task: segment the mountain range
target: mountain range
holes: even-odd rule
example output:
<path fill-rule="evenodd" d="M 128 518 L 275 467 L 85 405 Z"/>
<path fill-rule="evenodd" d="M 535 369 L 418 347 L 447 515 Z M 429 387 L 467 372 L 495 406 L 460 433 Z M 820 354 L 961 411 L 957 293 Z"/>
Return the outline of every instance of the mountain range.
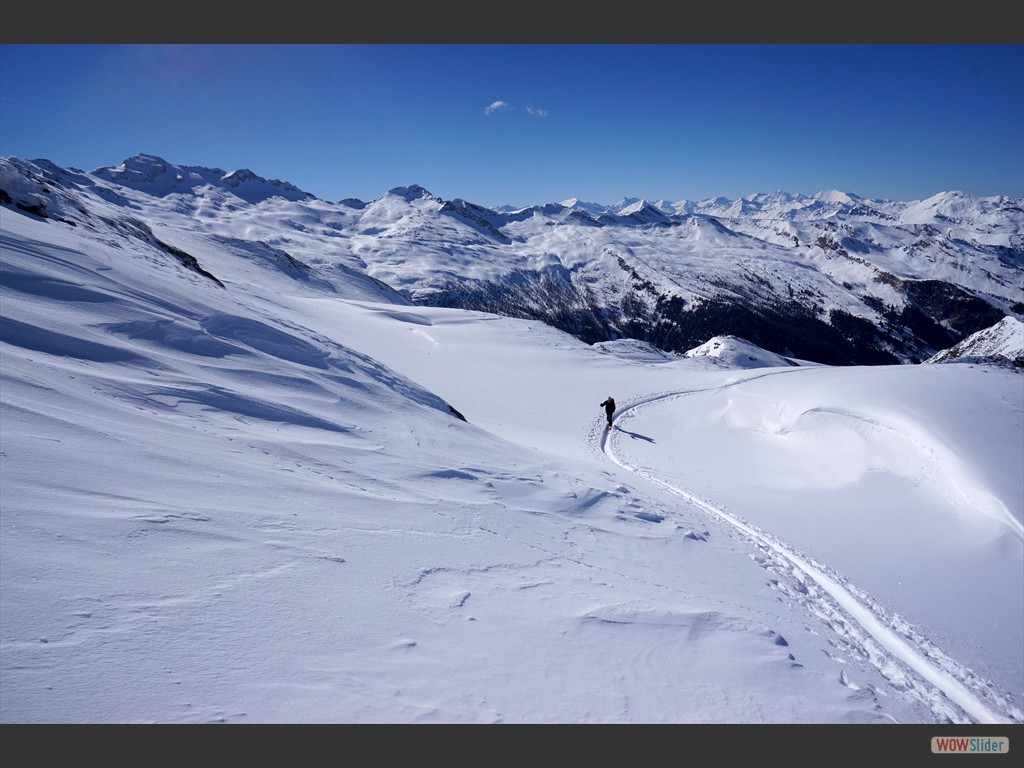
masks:
<path fill-rule="evenodd" d="M 438 198 L 420 185 L 395 187 L 376 200 L 323 201 L 287 182 L 266 179 L 250 171 L 178 165 L 141 153 L 115 166 L 86 171 L 16 158 L 0 160 L 0 200 L 23 210 L 140 242 L 203 274 L 204 268 L 189 252 L 193 238 L 211 239 L 242 257 L 273 263 L 328 291 L 357 274 L 369 292 L 413 304 L 478 310 L 544 322 L 590 343 L 634 338 L 671 353 L 684 353 L 718 336 L 736 336 L 772 353 L 832 365 L 915 363 L 926 360 L 1009 317 L 1024 320 L 1024 197 L 977 197 L 951 190 L 920 201 L 877 200 L 832 190 L 809 196 L 778 191 L 731 200 L 659 201 L 625 198 L 609 206 L 572 199 L 516 209 Z M 154 231 L 146 212 L 158 213 L 159 231 Z"/>

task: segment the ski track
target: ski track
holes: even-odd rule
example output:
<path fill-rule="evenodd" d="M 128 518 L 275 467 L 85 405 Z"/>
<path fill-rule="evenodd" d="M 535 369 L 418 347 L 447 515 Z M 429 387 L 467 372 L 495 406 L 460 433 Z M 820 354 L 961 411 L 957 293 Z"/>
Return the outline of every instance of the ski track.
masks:
<path fill-rule="evenodd" d="M 804 592 L 810 610 L 835 627 L 841 627 L 847 639 L 890 680 L 898 675 L 894 657 L 933 687 L 929 690 L 907 679 L 898 681 L 899 686 L 934 712 L 940 722 L 956 721 L 958 708 L 963 722 L 998 724 L 1023 722 L 1024 717 L 1010 702 L 995 692 L 993 686 L 950 658 L 897 616 L 890 616 L 869 596 L 849 583 L 845 578 L 721 507 L 627 462 L 616 454 L 611 437 L 616 430 L 607 431 L 601 427 L 598 448 L 613 463 L 730 525 L 747 541 L 763 553 L 768 561 L 762 565 L 791 573 L 806 586 L 805 577 L 822 590 L 809 589 Z M 655 393 L 620 406 L 613 417 L 614 424 L 631 411 L 698 393 L 720 391 L 767 376 L 796 373 L 798 371 L 782 370 L 750 376 L 716 387 Z"/>

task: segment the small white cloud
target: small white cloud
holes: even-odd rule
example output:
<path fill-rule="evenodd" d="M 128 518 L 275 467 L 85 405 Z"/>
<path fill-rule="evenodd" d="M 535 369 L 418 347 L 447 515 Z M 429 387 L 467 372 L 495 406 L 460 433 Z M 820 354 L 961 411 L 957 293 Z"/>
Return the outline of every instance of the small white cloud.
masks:
<path fill-rule="evenodd" d="M 485 114 L 489 115 L 496 111 L 506 109 L 511 109 L 511 105 L 506 102 L 498 100 L 492 103 L 485 109 Z"/>
<path fill-rule="evenodd" d="M 545 117 L 548 115 L 548 111 L 530 106 L 527 106 L 528 113 L 534 116 L 541 117 Z"/>

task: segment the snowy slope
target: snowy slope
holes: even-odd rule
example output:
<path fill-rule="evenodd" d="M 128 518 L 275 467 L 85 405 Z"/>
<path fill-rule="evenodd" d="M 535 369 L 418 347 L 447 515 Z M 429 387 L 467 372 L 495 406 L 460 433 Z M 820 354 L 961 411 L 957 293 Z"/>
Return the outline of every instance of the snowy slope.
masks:
<path fill-rule="evenodd" d="M 1004 360 L 1019 367 L 1024 366 L 1024 323 L 1014 317 L 1006 317 L 994 326 L 979 331 L 950 348 L 942 351 L 925 361 L 932 363 L 944 362 L 983 361 L 996 362 Z"/>
<path fill-rule="evenodd" d="M 591 345 L 543 323 L 475 311 L 416 305 L 369 273 L 368 253 L 390 234 L 435 232 L 437 201 L 420 189 L 397 192 L 399 217 L 346 204 L 268 198 L 254 205 L 221 190 L 140 197 L 129 188 L 32 179 L 6 165 L 0 178 L 12 201 L 0 207 L 0 564 L 0 721 L 7 723 L 830 723 L 1006 726 L 1023 723 L 1022 444 L 1024 393 L 1020 371 L 995 365 L 832 367 L 779 358 L 742 340 L 718 339 L 731 355 L 671 354 L 636 341 Z M 615 429 L 605 435 L 599 402 L 612 393 L 619 404 Z"/>

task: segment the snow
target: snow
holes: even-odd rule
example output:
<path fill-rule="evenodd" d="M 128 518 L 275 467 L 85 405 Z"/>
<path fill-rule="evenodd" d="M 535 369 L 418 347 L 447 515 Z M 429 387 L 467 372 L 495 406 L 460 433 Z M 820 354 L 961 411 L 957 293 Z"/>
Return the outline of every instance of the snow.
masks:
<path fill-rule="evenodd" d="M 1012 362 L 1022 359 L 1022 351 L 1024 351 L 1024 322 L 1008 315 L 995 325 L 977 332 L 950 348 L 930 357 L 926 362 L 955 362 L 966 359 L 996 360 L 1000 357 Z"/>
<path fill-rule="evenodd" d="M 1024 672 L 1024 377 L 1011 367 L 974 363 L 835 368 L 780 358 L 736 339 L 717 338 L 689 355 L 669 355 L 637 343 L 586 344 L 542 324 L 471 311 L 412 306 L 355 272 L 335 274 L 330 289 L 274 261 L 275 251 L 194 233 L 186 248 L 224 287 L 106 228 L 42 219 L 4 206 L 0 211 L 2 459 L 0 466 L 0 719 L 3 723 L 746 724 L 981 725 L 995 737 L 1023 722 Z M 159 237 L 180 224 L 153 208 L 145 216 Z M 600 402 L 611 393 L 620 407 L 607 434 Z"/>
<path fill-rule="evenodd" d="M 782 367 L 789 365 L 814 365 L 810 362 L 791 360 L 780 355 L 761 349 L 747 341 L 733 336 L 715 337 L 689 351 L 686 356 L 691 357 L 705 357 L 730 367 L 747 368 Z"/>

